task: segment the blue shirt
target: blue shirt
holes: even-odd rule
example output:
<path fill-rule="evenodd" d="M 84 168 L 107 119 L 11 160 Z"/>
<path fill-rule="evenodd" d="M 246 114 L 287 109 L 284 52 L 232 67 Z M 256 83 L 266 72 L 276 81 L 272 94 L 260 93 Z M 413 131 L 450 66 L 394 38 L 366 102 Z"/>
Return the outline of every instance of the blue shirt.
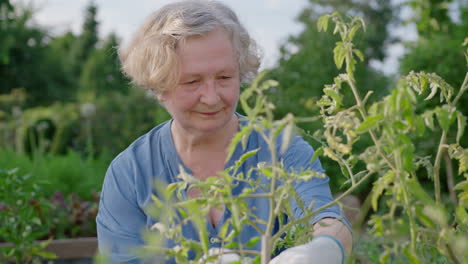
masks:
<path fill-rule="evenodd" d="M 171 120 L 161 124 L 139 138 L 113 160 L 109 167 L 104 180 L 99 207 L 99 212 L 96 220 L 99 246 L 100 251 L 106 254 L 110 254 L 111 263 L 144 263 L 131 254 L 132 248 L 144 245 L 141 232 L 147 230 L 156 222 L 153 218 L 145 213 L 145 209 L 151 202 L 151 196 L 154 192 L 154 181 L 171 183 L 180 180 L 176 178 L 179 173 L 179 165 L 183 166 L 184 170 L 191 174 L 191 170 L 184 165 L 176 151 L 172 137 L 170 128 Z M 311 161 L 314 152 L 311 146 L 299 136 L 295 136 L 292 140 L 290 146 L 284 153 L 280 154 L 280 142 L 277 143 L 278 160 L 283 162 L 285 169 L 299 171 L 306 168 L 324 173 L 319 160 Z M 333 200 L 328 183 L 329 179 L 326 177 L 297 182 L 294 187 L 306 206 L 314 201 L 313 209 L 317 209 Z M 258 153 L 246 160 L 240 170 L 246 175 L 250 168 L 256 167 L 259 162 L 271 162 L 271 156 L 265 141 L 261 138 L 260 134 L 254 131 L 248 138 L 245 150 L 239 144 L 225 168 L 231 167 L 246 152 L 259 149 Z M 267 199 L 263 198 L 247 199 L 250 210 L 254 210 L 257 217 L 266 221 L 269 215 L 269 204 Z M 221 247 L 217 238 L 218 230 L 230 216 L 230 212 L 226 209 L 215 229 L 207 220 L 207 229 L 210 234 L 210 247 Z M 319 212 L 314 217 L 314 222 L 326 217 L 341 218 L 349 225 L 336 205 Z M 251 226 L 244 226 L 240 235 L 243 243 L 260 236 L 259 232 Z M 197 233 L 193 226 L 187 224 L 183 229 L 183 233 L 186 238 L 198 240 Z M 303 213 L 296 203 L 292 200 L 292 207 L 296 218 L 300 217 Z M 241 183 L 233 189 L 233 195 L 238 195 L 245 186 Z M 266 176 L 252 174 L 252 177 L 261 177 L 261 183 L 267 186 L 268 182 Z M 259 250 L 261 245 L 257 243 L 252 249 Z M 240 126 L 246 125 L 246 121 L 240 120 Z M 175 246 L 169 241 L 168 247 Z M 165 263 L 175 263 L 172 259 Z"/>

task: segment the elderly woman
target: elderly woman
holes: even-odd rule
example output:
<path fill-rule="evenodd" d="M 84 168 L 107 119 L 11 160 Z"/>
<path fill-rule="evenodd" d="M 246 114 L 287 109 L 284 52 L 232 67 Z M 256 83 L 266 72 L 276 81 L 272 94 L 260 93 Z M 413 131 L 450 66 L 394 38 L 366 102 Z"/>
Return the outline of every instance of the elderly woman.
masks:
<path fill-rule="evenodd" d="M 250 81 L 256 75 L 259 65 L 259 58 L 256 52 L 255 44 L 232 10 L 217 1 L 189 0 L 169 4 L 155 12 L 141 27 L 127 46 L 119 50 L 123 71 L 139 86 L 154 92 L 160 102 L 172 116 L 172 120 L 162 123 L 138 139 L 112 161 L 105 177 L 97 220 L 99 247 L 107 250 L 113 263 L 143 263 L 131 254 L 131 249 L 144 244 L 141 235 L 142 230 L 149 228 L 155 221 L 143 210 L 151 201 L 152 188 L 154 180 L 170 183 L 176 181 L 180 166 L 197 178 L 202 179 L 212 176 L 232 165 L 243 153 L 259 148 L 259 152 L 253 157 L 248 159 L 242 168 L 246 171 L 260 162 L 268 162 L 270 157 L 267 145 L 256 132 L 252 133 L 248 140 L 246 149 L 238 148 L 231 159 L 226 163 L 227 148 L 236 132 L 244 125 L 236 111 L 241 83 Z M 311 220 L 315 223 L 314 236 L 309 243 L 284 250 L 280 255 L 275 257 L 270 263 L 304 264 L 309 263 L 344 263 L 345 250 L 351 249 L 351 232 L 340 220 L 344 220 L 336 206 L 322 211 Z M 310 162 L 314 151 L 301 137 L 295 137 L 288 150 L 278 158 L 289 169 L 311 168 L 318 171 L 322 171 L 319 161 Z M 306 203 L 314 202 L 315 209 L 332 200 L 327 178 L 315 179 L 296 185 L 297 192 Z M 219 228 L 230 216 L 229 210 L 212 208 L 207 217 L 207 227 L 212 238 L 216 237 Z M 269 214 L 268 204 L 265 199 L 256 199 L 249 204 L 260 219 L 267 219 Z M 243 242 L 260 235 L 254 228 L 245 227 L 240 235 Z M 184 236 L 190 239 L 197 239 L 196 230 L 189 228 L 184 231 Z M 221 247 L 217 239 L 210 239 L 211 247 Z M 196 190 L 190 190 L 186 195 L 191 198 L 199 195 Z M 235 195 L 242 191 L 242 186 L 237 189 Z"/>

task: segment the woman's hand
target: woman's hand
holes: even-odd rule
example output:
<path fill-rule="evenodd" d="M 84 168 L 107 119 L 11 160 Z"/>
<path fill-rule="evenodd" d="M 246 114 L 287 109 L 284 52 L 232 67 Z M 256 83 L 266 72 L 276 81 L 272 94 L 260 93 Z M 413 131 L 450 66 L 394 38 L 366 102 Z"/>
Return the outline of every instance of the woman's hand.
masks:
<path fill-rule="evenodd" d="M 321 235 L 316 237 L 308 243 L 287 249 L 268 263 L 271 264 L 340 264 L 345 263 L 345 252 L 341 243 L 330 235 Z"/>
<path fill-rule="evenodd" d="M 208 252 L 208 257 L 218 255 L 216 261 L 212 262 L 207 262 L 207 264 L 226 264 L 239 261 L 240 260 L 240 256 L 238 254 L 230 252 L 232 250 L 227 249 L 217 248 L 210 248 Z M 203 261 L 207 259 L 208 258 L 204 255 L 201 259 Z"/>

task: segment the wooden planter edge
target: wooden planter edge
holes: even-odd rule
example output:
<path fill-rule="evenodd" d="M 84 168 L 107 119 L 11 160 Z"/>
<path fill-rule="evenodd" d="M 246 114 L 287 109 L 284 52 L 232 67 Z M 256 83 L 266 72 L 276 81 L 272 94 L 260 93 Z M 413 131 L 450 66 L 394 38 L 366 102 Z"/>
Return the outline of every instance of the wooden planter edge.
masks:
<path fill-rule="evenodd" d="M 81 238 L 62 239 L 52 240 L 49 245 L 45 249 L 45 251 L 53 253 L 57 256 L 57 259 L 65 260 L 68 259 L 93 258 L 96 254 L 98 245 L 96 237 L 85 237 Z M 11 246 L 11 243 L 0 243 L 0 247 Z"/>

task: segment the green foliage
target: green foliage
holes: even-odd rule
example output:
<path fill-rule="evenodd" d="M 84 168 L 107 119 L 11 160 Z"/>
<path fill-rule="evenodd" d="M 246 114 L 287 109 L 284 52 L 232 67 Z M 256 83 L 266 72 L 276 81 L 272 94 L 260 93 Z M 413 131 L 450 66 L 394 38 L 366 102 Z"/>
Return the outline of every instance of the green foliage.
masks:
<path fill-rule="evenodd" d="M 73 104 L 63 104 L 57 103 L 49 107 L 39 107 L 26 109 L 22 114 L 19 120 L 19 126 L 15 129 L 16 143 L 16 150 L 21 153 L 28 152 L 36 152 L 43 153 L 47 152 L 56 153 L 61 153 L 66 152 L 67 144 L 72 139 L 70 139 L 73 126 L 77 125 L 78 118 L 77 107 Z"/>
<path fill-rule="evenodd" d="M 394 18 L 394 14 L 398 9 L 391 6 L 390 1 L 375 1 L 371 4 L 367 1 L 335 1 L 309 0 L 309 6 L 298 16 L 298 20 L 304 27 L 304 31 L 297 36 L 291 36 L 281 48 L 278 66 L 270 70 L 268 77 L 279 82 L 278 86 L 272 89 L 269 94 L 271 100 L 275 105 L 275 117 L 285 116 L 288 112 L 300 117 L 310 117 L 317 116 L 321 110 L 316 103 L 322 96 L 325 91 L 330 93 L 330 89 L 321 90 L 328 82 L 340 73 L 333 62 L 339 62 L 339 58 L 343 59 L 342 55 L 334 56 L 333 51 L 335 42 L 339 41 L 339 37 L 331 34 L 320 34 L 317 27 L 317 23 L 320 15 L 331 10 L 337 10 L 345 14 L 359 14 L 367 24 L 367 34 L 363 34 L 355 29 L 353 49 L 365 51 L 360 56 L 364 58 L 364 63 L 356 64 L 355 78 L 361 80 L 361 84 L 358 88 L 359 92 L 366 94 L 369 90 L 374 90 L 374 95 L 370 100 L 384 95 L 389 89 L 390 79 L 369 66 L 370 60 L 383 60 L 385 47 L 390 40 L 387 33 L 387 27 Z M 326 167 L 331 179 L 331 188 L 337 191 L 343 182 L 342 178 L 334 176 L 341 173 L 340 169 L 335 166 L 333 161 L 325 157 L 320 162 Z M 305 134 L 311 134 L 324 126 L 319 118 L 314 122 L 303 122 L 299 120 L 298 126 L 304 130 Z M 353 105 L 353 95 L 350 89 L 342 89 L 340 93 L 342 100 L 341 104 L 345 106 Z M 311 145 L 318 147 L 314 140 L 310 140 Z M 341 44 L 337 49 L 343 50 Z"/>
<path fill-rule="evenodd" d="M 381 213 L 372 216 L 371 225 L 376 235 L 391 239 L 391 246 L 384 248 L 380 262 L 391 261 L 390 255 L 403 255 L 412 263 L 427 263 L 417 246 L 420 241 L 432 241 L 432 248 L 428 243 L 428 247 L 456 263 L 462 262 L 467 259 L 468 242 L 466 238 L 466 207 L 463 202 L 454 206 L 457 212 L 455 219 L 450 219 L 449 212 L 444 208 L 441 198 L 440 173 L 441 158 L 447 147 L 447 134 L 458 117 L 459 126 L 455 129 L 459 139 L 466 125 L 464 116 L 457 108 L 457 104 L 468 88 L 468 73 L 465 73 L 465 80 L 457 92 L 441 78 L 435 74 L 411 73 L 400 80 L 391 94 L 367 106 L 367 98 L 361 99 L 356 87 L 356 81 L 352 76 L 353 67 L 347 67 L 346 73 L 341 74 L 330 87 L 334 88 L 334 93 L 339 93 L 342 83 L 346 82 L 352 90 L 356 105 L 347 109 L 339 109 L 337 98 L 326 93 L 318 103 L 322 108 L 322 117 L 326 120 L 336 120 L 330 124 L 325 121 L 325 132 L 331 126 L 336 134 L 330 139 L 329 134 L 320 131 L 316 133 L 316 138 L 321 139 L 326 154 L 346 169 L 352 188 L 373 174 L 379 175 L 372 190 L 372 205 L 375 211 L 379 208 Z M 420 156 L 416 153 L 413 141 L 424 133 L 424 123 L 430 124 L 429 129 L 434 130 L 437 125 L 442 131 L 440 142 L 436 147 L 437 153 L 433 166 L 427 161 L 428 157 Z M 333 14 L 322 19 L 320 24 L 323 29 L 326 24 L 325 19 L 332 18 L 335 23 L 335 33 L 341 33 L 343 44 L 347 52 L 334 51 L 344 54 L 347 65 L 352 65 L 355 60 L 352 45 L 346 45 L 347 35 L 351 34 L 354 20 L 344 25 L 339 15 Z M 336 124 L 340 116 L 356 117 L 354 125 L 356 132 L 369 134 L 374 143 L 359 154 L 352 145 L 359 140 L 349 129 L 350 125 L 346 123 Z M 423 163 L 433 177 L 435 199 L 421 186 L 416 176 L 419 168 Z M 440 95 L 438 102 L 434 102 L 435 106 L 420 113 L 418 107 L 421 101 L 433 99 L 436 95 Z M 460 160 L 463 168 L 464 149 L 455 141 L 452 146 L 453 156 Z M 362 171 L 354 167 L 356 159 L 366 165 L 366 170 Z M 343 142 L 345 137 L 353 143 L 344 148 L 335 142 Z M 387 203 L 377 203 L 382 196 L 388 197 Z M 452 227 L 452 220 L 456 223 L 456 228 Z M 408 242 L 406 236 L 409 232 L 410 238 Z M 436 126 L 433 117 L 439 122 Z M 439 231 L 433 233 L 434 228 Z"/>
<path fill-rule="evenodd" d="M 107 168 L 111 160 L 111 156 L 105 153 L 93 159 L 89 158 L 85 159 L 78 153 L 70 150 L 66 155 L 44 154 L 37 153 L 31 157 L 25 154 L 20 154 L 10 149 L 6 149 L 0 148 L 0 166 L 7 169 L 20 168 L 18 173 L 30 173 L 30 179 L 35 181 L 47 183 L 42 186 L 41 192 L 37 192 L 38 196 L 43 197 L 48 197 L 56 192 L 60 192 L 67 196 L 74 193 L 78 194 L 80 198 L 88 201 L 94 199 L 90 190 L 100 191 L 103 179 Z"/>
<path fill-rule="evenodd" d="M 47 233 L 48 218 L 46 212 L 50 204 L 39 195 L 41 191 L 39 182 L 35 181 L 28 175 L 23 175 L 19 174 L 17 169 L 8 170 L 0 169 L 0 242 L 8 241 L 11 244 L 0 247 L 0 260 L 5 260 L 12 263 L 40 263 L 38 258 L 54 258 L 55 255 L 44 250 L 49 241 L 38 243 L 34 241 Z"/>
<path fill-rule="evenodd" d="M 8 64 L 10 59 L 8 55 L 9 51 L 13 46 L 14 40 L 11 32 L 9 26 L 10 16 L 14 9 L 12 5 L 9 0 L 3 1 L 0 2 L 0 21 L 2 21 L 0 24 L 0 32 L 2 32 L 2 37 L 3 39 L 0 45 L 0 64 Z"/>
<path fill-rule="evenodd" d="M 170 117 L 166 110 L 158 103 L 154 96 L 140 89 L 131 88 L 126 95 L 119 92 L 110 92 L 102 96 L 92 99 L 87 100 L 83 99 L 81 106 L 82 111 L 87 106 L 95 109 L 87 116 L 83 114 L 81 120 L 82 128 L 75 140 L 73 147 L 77 150 L 86 152 L 87 145 L 91 136 L 92 140 L 92 148 L 95 153 L 100 153 L 107 150 L 111 155 L 116 155 L 126 148 L 132 142 L 138 137 L 147 132 L 157 124 L 169 119 Z"/>
<path fill-rule="evenodd" d="M 33 104 L 44 103 L 48 103 L 61 97 L 66 98 L 66 89 L 62 89 L 52 93 L 51 89 L 60 77 L 58 75 L 61 71 L 50 61 L 47 51 L 47 36 L 42 28 L 31 25 L 33 11 L 28 7 L 15 6 L 2 4 L 2 15 L 6 18 L 1 20 L 2 44 L 2 60 L 4 62 L 0 64 L 0 77 L 2 80 L 0 87 L 0 93 L 9 93 L 12 89 L 19 88 L 25 88 L 29 94 L 28 103 Z M 47 69 L 46 73 L 38 69 Z M 47 93 L 50 97 L 44 97 Z"/>

